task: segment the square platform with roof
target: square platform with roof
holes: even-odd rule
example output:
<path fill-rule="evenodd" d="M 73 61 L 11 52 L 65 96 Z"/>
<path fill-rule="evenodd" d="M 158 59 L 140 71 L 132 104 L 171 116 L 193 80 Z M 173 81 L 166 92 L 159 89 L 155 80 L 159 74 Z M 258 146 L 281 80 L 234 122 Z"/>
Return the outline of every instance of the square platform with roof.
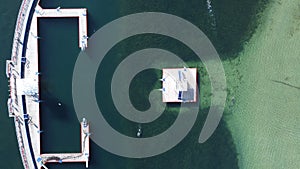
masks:
<path fill-rule="evenodd" d="M 165 68 L 164 70 L 163 68 L 162 83 L 162 101 L 165 102 L 196 102 L 197 98 L 197 69 L 195 68 Z"/>

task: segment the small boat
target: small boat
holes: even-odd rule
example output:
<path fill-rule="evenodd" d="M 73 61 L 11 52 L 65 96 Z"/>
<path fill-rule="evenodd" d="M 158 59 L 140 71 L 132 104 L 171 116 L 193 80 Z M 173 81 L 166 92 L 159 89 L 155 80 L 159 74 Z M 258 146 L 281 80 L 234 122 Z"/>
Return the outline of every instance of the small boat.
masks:
<path fill-rule="evenodd" d="M 139 125 L 138 130 L 136 135 L 137 137 L 141 137 L 142 135 L 142 130 L 141 125 Z"/>

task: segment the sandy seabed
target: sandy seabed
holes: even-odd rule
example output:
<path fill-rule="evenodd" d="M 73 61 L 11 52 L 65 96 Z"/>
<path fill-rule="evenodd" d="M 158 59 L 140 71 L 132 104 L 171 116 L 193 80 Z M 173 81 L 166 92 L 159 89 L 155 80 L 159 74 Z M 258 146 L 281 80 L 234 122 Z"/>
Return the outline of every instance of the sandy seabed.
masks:
<path fill-rule="evenodd" d="M 300 166 L 300 0 L 275 0 L 270 2 L 264 11 L 261 18 L 261 23 L 255 33 L 237 58 L 240 63 L 237 68 L 243 78 L 237 90 L 235 98 L 236 102 L 230 115 L 226 116 L 226 120 L 233 135 L 234 140 L 237 147 L 239 163 L 240 168 L 245 169 L 298 169 Z M 231 83 L 229 78 L 228 83 Z"/>

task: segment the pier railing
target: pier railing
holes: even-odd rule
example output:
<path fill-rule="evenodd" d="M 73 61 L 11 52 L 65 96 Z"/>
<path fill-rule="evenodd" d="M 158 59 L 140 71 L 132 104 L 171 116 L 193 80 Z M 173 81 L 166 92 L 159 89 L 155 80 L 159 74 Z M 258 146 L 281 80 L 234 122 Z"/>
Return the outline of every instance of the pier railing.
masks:
<path fill-rule="evenodd" d="M 15 127 L 19 149 L 24 168 L 28 169 L 32 168 L 30 164 L 32 159 L 29 160 L 26 147 L 28 145 L 24 142 L 29 138 L 24 138 L 24 126 L 26 122 L 22 118 L 22 111 L 21 113 L 22 108 L 22 104 L 19 104 L 17 93 L 17 81 L 20 77 L 21 70 L 21 66 L 19 66 L 21 62 L 21 57 L 23 49 L 24 38 L 26 33 L 26 26 L 28 21 L 28 17 L 33 4 L 34 0 L 22 0 L 21 6 L 18 13 L 15 29 L 13 42 L 12 46 L 11 61 L 7 61 L 7 70 L 6 74 L 9 79 L 9 85 L 10 95 L 7 103 L 8 105 L 9 116 L 14 118 L 15 123 Z M 27 132 L 25 135 L 26 136 Z"/>
<path fill-rule="evenodd" d="M 20 52 L 20 47 L 21 49 L 23 44 L 22 39 L 22 34 L 24 37 L 26 24 L 27 23 L 28 15 L 32 5 L 33 1 L 34 0 L 23 0 L 21 6 L 20 11 L 19 9 L 18 17 L 16 22 L 16 26 L 14 36 L 12 51 L 12 55 L 11 58 L 14 65 L 17 65 L 18 63 L 19 55 L 22 54 L 18 52 Z"/>
<path fill-rule="evenodd" d="M 19 107 L 16 86 L 16 79 L 19 78 L 20 72 L 19 66 L 17 66 L 19 62 L 19 60 L 22 54 L 23 44 L 24 37 L 26 32 L 26 25 L 28 21 L 28 16 L 31 8 L 33 4 L 33 0 L 23 0 L 20 7 L 16 23 L 13 42 L 12 47 L 11 61 L 8 61 L 6 66 L 7 70 L 6 74 L 10 80 L 9 81 L 10 95 L 7 103 L 8 105 L 9 117 L 13 117 L 16 111 L 17 113 L 19 110 L 18 105 Z"/>
<path fill-rule="evenodd" d="M 16 116 L 15 119 L 15 126 L 16 132 L 19 148 L 20 153 L 22 158 L 24 168 L 27 169 L 31 168 L 29 166 L 27 157 L 25 152 L 24 141 L 23 139 L 21 125 L 24 125 L 24 120 L 22 123 L 22 119 L 18 116 Z"/>

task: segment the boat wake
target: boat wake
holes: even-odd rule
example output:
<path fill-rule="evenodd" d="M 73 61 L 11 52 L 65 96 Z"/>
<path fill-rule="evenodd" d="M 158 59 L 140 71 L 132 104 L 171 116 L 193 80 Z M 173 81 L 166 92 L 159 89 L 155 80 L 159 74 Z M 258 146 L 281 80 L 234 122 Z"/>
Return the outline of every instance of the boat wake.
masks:
<path fill-rule="evenodd" d="M 217 26 L 216 24 L 216 20 L 212 5 L 211 4 L 211 0 L 207 0 L 206 2 L 207 4 L 207 8 L 209 16 L 209 21 L 212 28 L 215 33 L 216 31 Z"/>

